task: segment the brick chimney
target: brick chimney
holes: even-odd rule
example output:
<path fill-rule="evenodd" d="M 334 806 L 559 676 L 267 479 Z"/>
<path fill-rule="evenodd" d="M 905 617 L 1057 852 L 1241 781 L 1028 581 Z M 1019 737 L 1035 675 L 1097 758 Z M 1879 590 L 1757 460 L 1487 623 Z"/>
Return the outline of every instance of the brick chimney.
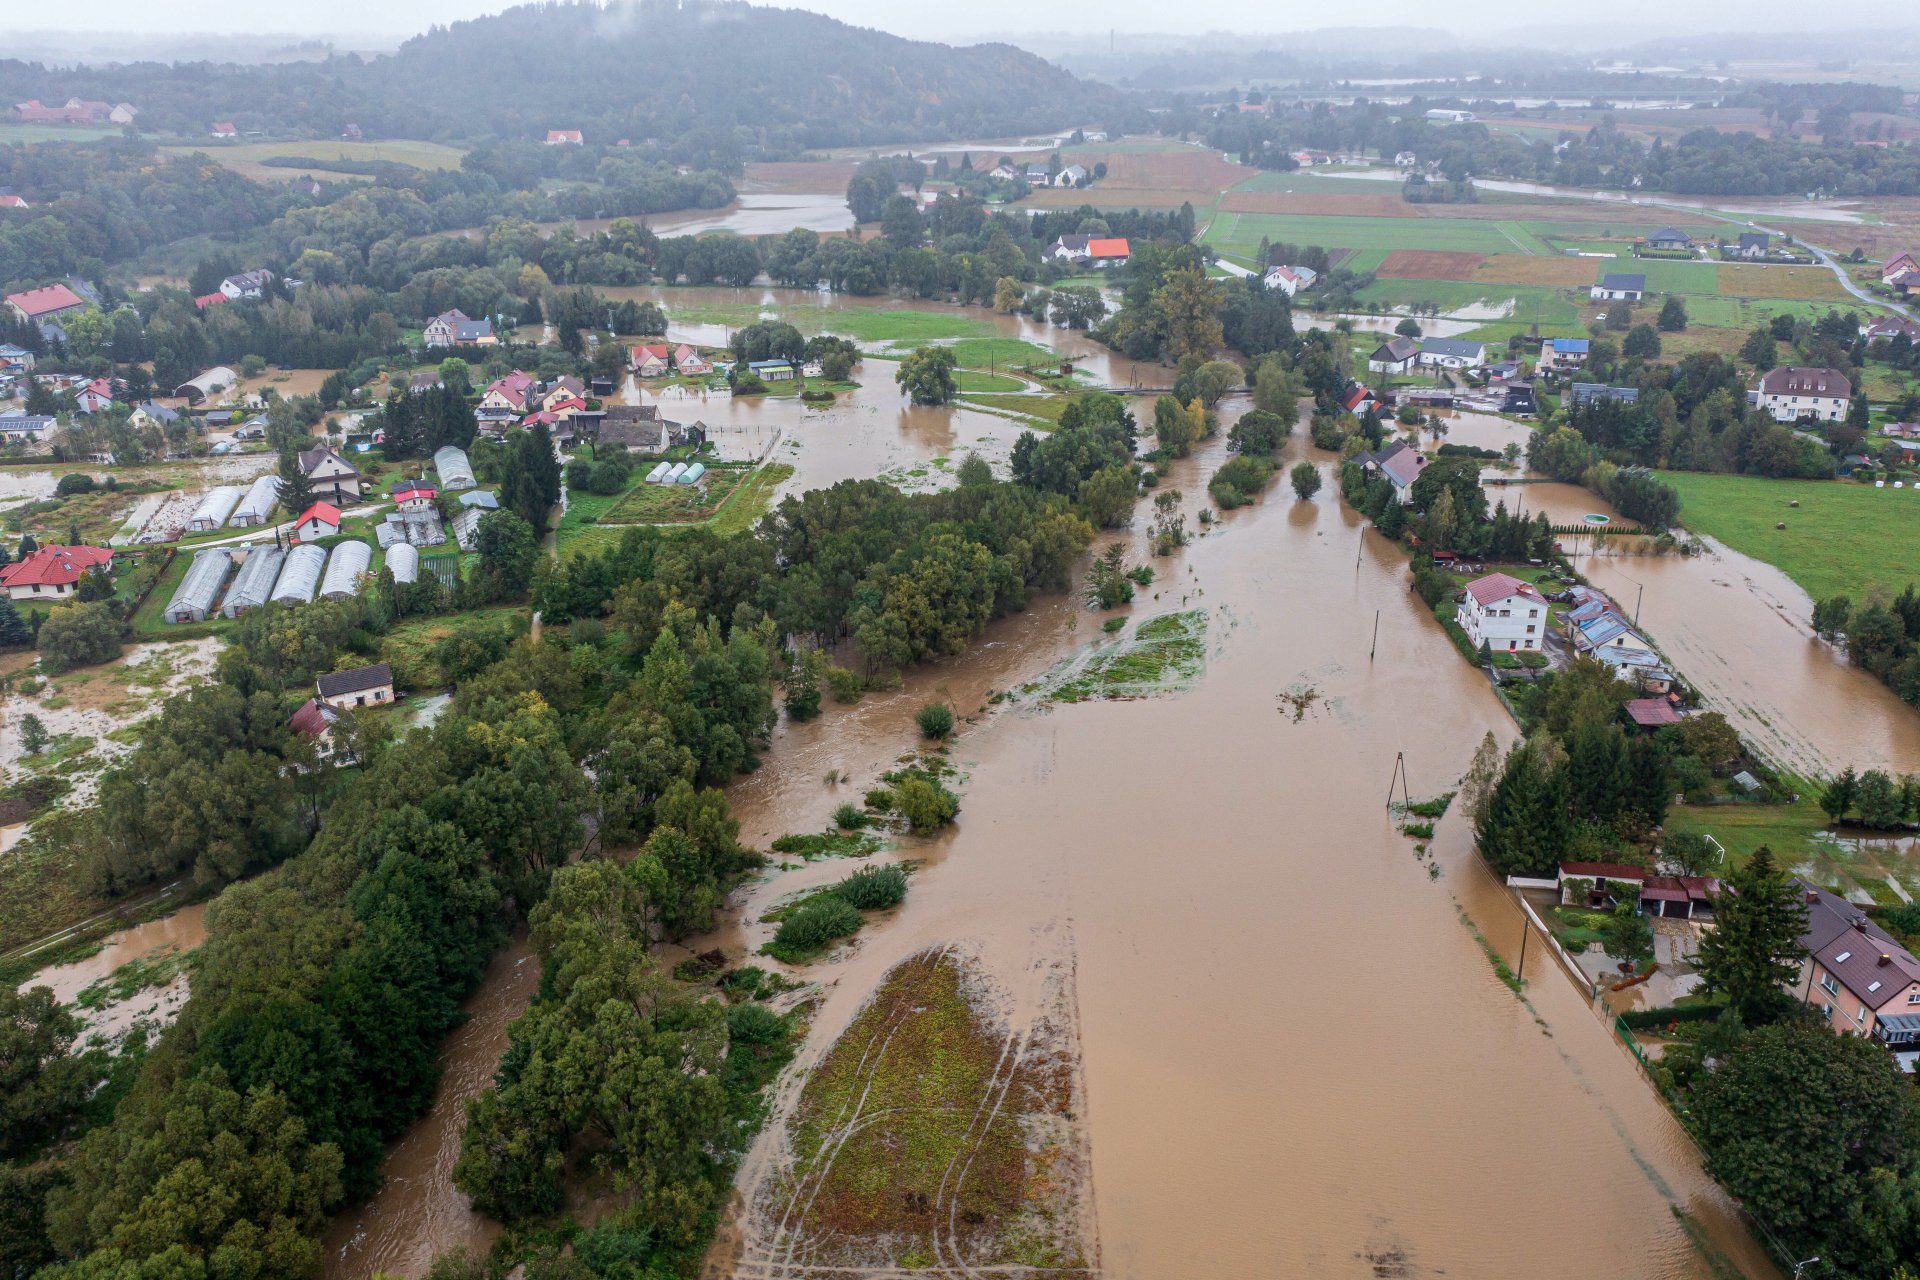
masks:
<path fill-rule="evenodd" d="M 1879 956 L 1877 962 L 1878 966 L 1888 966 L 1891 962 L 1891 958 L 1888 953 L 1882 952 Z"/>

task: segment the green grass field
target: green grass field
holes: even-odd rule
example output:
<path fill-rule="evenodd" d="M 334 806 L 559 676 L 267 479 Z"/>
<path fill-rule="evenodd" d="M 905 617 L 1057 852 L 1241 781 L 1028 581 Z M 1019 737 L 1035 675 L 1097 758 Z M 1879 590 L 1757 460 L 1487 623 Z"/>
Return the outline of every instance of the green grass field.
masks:
<path fill-rule="evenodd" d="M 117 125 L 64 125 L 0 122 L 0 145 L 12 143 L 71 142 L 86 142 L 122 136 L 123 128 Z"/>
<path fill-rule="evenodd" d="M 1223 211 L 1215 215 L 1204 235 L 1204 242 L 1224 250 L 1252 254 L 1263 237 L 1273 241 L 1346 249 L 1425 249 L 1449 251 L 1475 251 L 1488 254 L 1544 252 L 1544 247 L 1518 224 L 1438 218 L 1395 218 L 1243 213 Z"/>
<path fill-rule="evenodd" d="M 1920 537 L 1920 491 L 1884 489 L 1842 481 L 1798 481 L 1676 471 L 1662 475 L 1681 495 L 1681 523 L 1692 532 L 1707 535 L 1745 554 L 1780 568 L 1815 600 L 1841 593 L 1859 601 L 1872 586 L 1895 594 L 1918 576 L 1904 554 Z M 1776 522 L 1786 522 L 1786 530 L 1776 530 Z"/>
<path fill-rule="evenodd" d="M 422 169 L 458 169 L 465 153 L 463 149 L 432 142 L 409 140 L 358 142 L 335 140 L 276 141 L 233 143 L 210 141 L 200 145 L 162 148 L 168 154 L 203 153 L 227 167 L 259 166 L 262 161 L 279 157 L 295 157 L 313 161 L 315 169 L 324 169 L 327 160 L 380 161 L 403 164 Z"/>

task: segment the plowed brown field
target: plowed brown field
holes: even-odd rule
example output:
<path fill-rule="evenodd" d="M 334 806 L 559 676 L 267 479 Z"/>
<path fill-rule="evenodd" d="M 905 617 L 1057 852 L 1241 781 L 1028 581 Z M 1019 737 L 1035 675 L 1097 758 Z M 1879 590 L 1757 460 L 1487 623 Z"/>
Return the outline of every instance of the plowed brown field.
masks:
<path fill-rule="evenodd" d="M 1552 257 L 1521 255 L 1498 255 L 1486 260 L 1472 276 L 1474 280 L 1487 282 L 1573 288 L 1592 285 L 1600 260 L 1586 258 Z"/>
<path fill-rule="evenodd" d="M 1475 271 L 1485 259 L 1485 255 L 1472 252 L 1401 249 L 1390 252 L 1375 274 L 1382 277 L 1417 279 L 1466 281 L 1475 278 Z"/>

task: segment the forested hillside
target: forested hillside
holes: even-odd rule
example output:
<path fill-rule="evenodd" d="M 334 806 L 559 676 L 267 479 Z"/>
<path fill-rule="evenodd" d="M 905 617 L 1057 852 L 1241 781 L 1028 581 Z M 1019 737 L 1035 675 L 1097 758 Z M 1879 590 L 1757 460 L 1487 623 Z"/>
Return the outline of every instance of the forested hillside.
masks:
<path fill-rule="evenodd" d="M 637 2 L 532 4 L 423 33 L 389 57 L 255 67 L 204 64 L 51 70 L 18 62 L 0 62 L 0 100 L 88 98 L 137 103 L 143 131 L 203 135 L 212 120 L 232 120 L 243 131 L 330 137 L 352 122 L 369 136 L 475 141 L 543 138 L 553 128 L 581 129 L 589 143 L 655 139 L 670 153 L 682 139 L 698 151 L 780 155 L 810 147 L 998 135 L 1112 120 L 1121 98 L 1114 90 L 1088 83 L 1007 44 L 962 48 L 912 41 L 797 10 L 743 4 Z"/>

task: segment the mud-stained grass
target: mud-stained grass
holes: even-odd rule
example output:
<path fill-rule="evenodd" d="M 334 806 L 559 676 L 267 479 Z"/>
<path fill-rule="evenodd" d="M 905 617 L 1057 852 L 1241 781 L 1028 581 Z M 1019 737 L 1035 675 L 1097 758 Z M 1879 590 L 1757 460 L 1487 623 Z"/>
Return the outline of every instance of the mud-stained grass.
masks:
<path fill-rule="evenodd" d="M 1140 624 L 1129 637 L 1087 655 L 1070 659 L 1035 686 L 1046 700 L 1060 702 L 1141 697 L 1190 688 L 1204 666 L 1208 613 L 1204 608 L 1156 616 Z"/>
<path fill-rule="evenodd" d="M 926 952 L 897 965 L 807 1082 L 796 1107 L 791 1141 L 795 1163 L 785 1222 L 794 1251 L 785 1274 L 801 1276 L 841 1269 L 910 1268 L 936 1275 L 972 1274 L 975 1268 L 1045 1267 L 1058 1275 L 1090 1275 L 1076 1209 L 1082 1172 L 1073 1137 L 1074 1064 L 1044 1033 L 1012 1036 L 989 1016 L 967 967 L 947 952 Z"/>

